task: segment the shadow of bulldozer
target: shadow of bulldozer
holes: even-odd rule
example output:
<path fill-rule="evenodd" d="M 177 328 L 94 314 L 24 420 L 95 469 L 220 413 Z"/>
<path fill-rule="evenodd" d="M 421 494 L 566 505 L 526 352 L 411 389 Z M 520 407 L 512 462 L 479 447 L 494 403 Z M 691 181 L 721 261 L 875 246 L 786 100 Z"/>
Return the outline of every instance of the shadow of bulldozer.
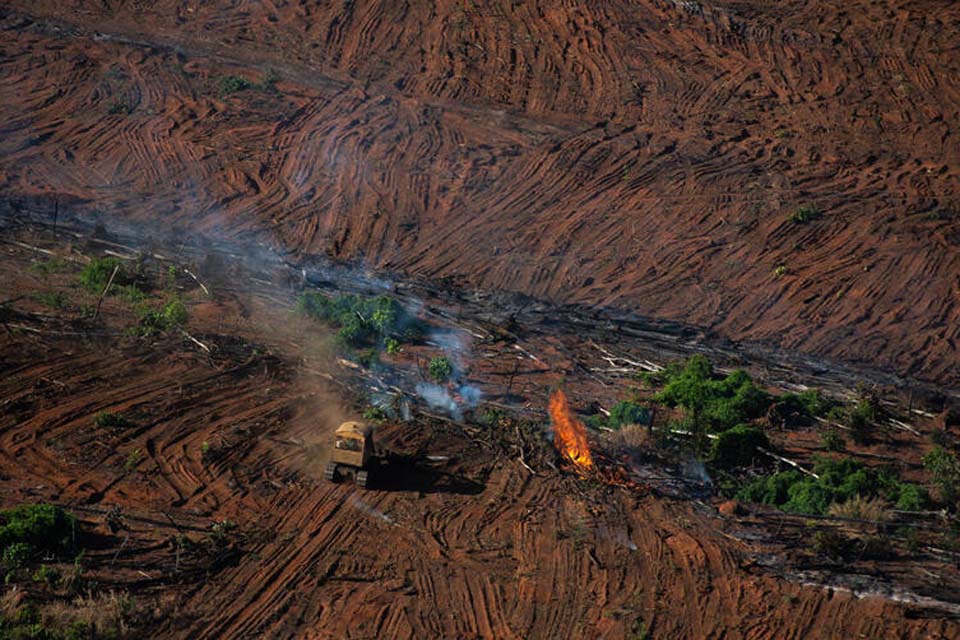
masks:
<path fill-rule="evenodd" d="M 371 474 L 367 488 L 384 491 L 413 491 L 425 494 L 438 493 L 469 495 L 476 495 L 484 490 L 485 484 L 445 468 L 447 460 L 436 462 L 423 457 L 404 453 L 384 452 L 380 457 L 377 467 Z"/>

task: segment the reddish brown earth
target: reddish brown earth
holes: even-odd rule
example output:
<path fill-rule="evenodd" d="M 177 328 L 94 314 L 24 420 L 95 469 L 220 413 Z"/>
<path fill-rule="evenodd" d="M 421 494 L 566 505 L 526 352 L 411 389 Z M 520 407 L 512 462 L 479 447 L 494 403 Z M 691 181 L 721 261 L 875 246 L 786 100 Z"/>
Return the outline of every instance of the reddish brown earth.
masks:
<path fill-rule="evenodd" d="M 734 340 L 753 340 L 891 368 L 898 372 L 955 385 L 959 379 L 960 209 L 958 202 L 960 93 L 960 7 L 949 1 L 675 2 L 609 0 L 602 2 L 404 2 L 368 0 L 341 3 L 37 2 L 6 2 L 0 61 L 0 189 L 8 195 L 51 193 L 85 199 L 88 210 L 220 230 L 229 235 L 263 231 L 291 251 L 329 254 L 476 287 L 515 290 L 550 299 L 616 306 L 709 328 Z M 277 76 L 277 94 L 253 89 L 221 99 L 216 82 L 228 73 L 260 81 L 270 68 Z M 823 217 L 805 226 L 788 221 L 803 205 L 817 205 Z M 117 100 L 132 108 L 131 114 L 108 113 Z"/>
<path fill-rule="evenodd" d="M 86 251 L 55 241 L 46 229 L 38 234 L 9 232 L 2 245 L 0 363 L 0 507 L 45 499 L 71 508 L 100 539 L 87 555 L 90 573 L 106 587 L 132 592 L 144 608 L 157 611 L 141 632 L 160 638 L 428 638 L 620 638 L 645 629 L 654 637 L 797 638 L 954 638 L 960 631 L 954 617 L 938 611 L 786 580 L 778 569 L 762 567 L 757 558 L 782 550 L 785 538 L 803 548 L 813 528 L 796 518 L 776 518 L 777 542 L 738 540 L 739 525 L 720 519 L 711 507 L 693 500 L 664 500 L 645 492 L 590 483 L 551 467 L 528 439 L 532 474 L 517 458 L 513 434 L 425 419 L 384 426 L 378 438 L 389 450 L 421 461 L 369 492 L 320 481 L 322 446 L 331 425 L 354 414 L 353 382 L 346 391 L 328 381 L 351 382 L 352 370 L 331 364 L 323 330 L 291 321 L 291 301 L 282 288 L 248 289 L 250 276 L 210 279 L 211 297 L 181 273 L 176 286 L 191 312 L 187 329 L 214 350 L 209 355 L 184 337 L 132 338 L 123 333 L 135 320 L 129 305 L 108 297 L 97 323 L 79 321 L 80 311 L 97 297 L 76 288 L 76 265 L 45 275 L 30 266 L 50 259 L 27 244 L 82 263 Z M 178 533 L 198 545 L 212 523 L 227 519 L 240 525 L 239 554 L 214 570 L 176 544 Z M 906 556 L 866 575 L 898 575 L 907 584 L 919 566 L 954 584 L 949 568 Z M 93 416 L 99 411 L 123 412 L 134 424 L 120 428 L 95 426 Z M 130 532 L 109 533 L 104 512 L 121 506 Z M 57 290 L 65 295 L 62 309 L 47 308 L 33 295 Z M 538 389 L 548 385 L 556 370 L 552 365 L 533 377 Z"/>

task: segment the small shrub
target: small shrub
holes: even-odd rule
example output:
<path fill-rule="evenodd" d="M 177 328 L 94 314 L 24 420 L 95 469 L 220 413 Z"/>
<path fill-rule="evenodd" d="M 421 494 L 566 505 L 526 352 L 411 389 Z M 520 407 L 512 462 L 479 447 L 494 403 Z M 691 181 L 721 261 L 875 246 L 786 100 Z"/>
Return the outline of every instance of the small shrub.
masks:
<path fill-rule="evenodd" d="M 253 83 L 243 77 L 231 75 L 220 78 L 218 85 L 219 91 L 219 96 L 224 97 L 242 91 L 249 89 L 253 86 Z"/>
<path fill-rule="evenodd" d="M 873 425 L 877 419 L 878 409 L 875 401 L 870 398 L 861 398 L 849 413 L 847 417 L 847 425 L 851 431 L 851 436 L 856 443 L 862 445 L 867 444 L 873 439 Z"/>
<path fill-rule="evenodd" d="M 224 547 L 229 544 L 231 535 L 237 528 L 236 524 L 229 520 L 212 523 L 209 535 L 210 540 L 218 547 Z"/>
<path fill-rule="evenodd" d="M 820 443 L 823 448 L 830 452 L 843 452 L 846 448 L 846 441 L 837 429 L 828 429 L 820 433 Z"/>
<path fill-rule="evenodd" d="M 25 542 L 15 542 L 4 546 L 2 554 L 2 563 L 4 568 L 8 571 L 16 571 L 26 567 L 34 555 L 35 550 L 32 544 Z"/>
<path fill-rule="evenodd" d="M 380 423 L 386 420 L 387 417 L 385 412 L 381 407 L 375 406 L 370 406 L 364 410 L 362 416 L 367 422 Z"/>
<path fill-rule="evenodd" d="M 126 100 L 118 99 L 111 102 L 108 111 L 109 115 L 128 115 L 132 113 L 134 109 Z"/>
<path fill-rule="evenodd" d="M 749 465 L 758 457 L 757 447 L 769 448 L 769 442 L 765 434 L 757 428 L 741 424 L 721 433 L 717 439 L 713 441 L 711 448 L 710 461 L 725 469 L 730 469 Z"/>
<path fill-rule="evenodd" d="M 57 291 L 53 292 L 41 292 L 34 295 L 34 299 L 46 306 L 55 309 L 63 309 L 66 305 L 67 298 L 62 292 Z"/>
<path fill-rule="evenodd" d="M 14 508 L 0 511 L 0 547 L 5 549 L 10 545 L 17 543 L 26 543 L 39 550 L 53 552 L 61 552 L 69 550 L 72 546 L 75 524 L 73 516 L 58 507 L 46 504 L 25 504 Z"/>
<path fill-rule="evenodd" d="M 188 319 L 188 313 L 186 308 L 180 300 L 174 299 L 166 303 L 158 309 L 143 309 L 141 315 L 139 333 L 144 336 L 149 336 L 175 329 L 186 323 Z"/>
<path fill-rule="evenodd" d="M 877 498 L 867 498 L 857 495 L 841 503 L 835 503 L 830 506 L 827 512 L 831 516 L 876 522 L 887 522 L 891 515 L 884 500 Z"/>
<path fill-rule="evenodd" d="M 453 368 L 452 364 L 448 358 L 443 356 L 439 356 L 431 359 L 428 368 L 429 377 L 437 383 L 442 383 L 450 379 L 453 374 Z"/>
<path fill-rule="evenodd" d="M 128 284 L 116 288 L 114 294 L 128 304 L 138 304 L 147 299 L 147 294 L 136 285 L 134 284 Z"/>
<path fill-rule="evenodd" d="M 790 221 L 796 224 L 806 224 L 819 218 L 821 214 L 816 206 L 810 205 L 805 205 L 797 208 L 790 217 Z"/>
<path fill-rule="evenodd" d="M 90 292 L 99 294 L 103 291 L 115 269 L 119 267 L 117 274 L 114 278 L 114 285 L 118 286 L 128 284 L 129 280 L 119 259 L 112 257 L 96 258 L 83 267 L 79 275 L 80 284 Z"/>
<path fill-rule="evenodd" d="M 774 277 L 779 279 L 788 274 L 789 270 L 785 264 L 779 264 L 773 271 Z"/>
<path fill-rule="evenodd" d="M 931 476 L 939 491 L 941 499 L 948 505 L 955 505 L 960 497 L 960 460 L 954 455 L 941 446 L 936 446 L 922 458 L 923 466 Z"/>
<path fill-rule="evenodd" d="M 30 270 L 45 277 L 51 274 L 69 270 L 70 266 L 70 263 L 60 258 L 52 258 L 44 262 L 35 263 L 30 266 Z"/>
<path fill-rule="evenodd" d="M 385 348 L 387 353 L 391 355 L 398 354 L 401 350 L 401 343 L 396 339 L 392 337 L 387 337 L 385 340 Z"/>
<path fill-rule="evenodd" d="M 45 564 L 43 564 L 33 573 L 32 578 L 33 582 L 40 583 L 44 583 L 51 586 L 57 583 L 60 577 L 60 571 Z"/>
<path fill-rule="evenodd" d="M 649 408 L 632 401 L 626 400 L 619 402 L 612 407 L 607 423 L 611 428 L 618 429 L 626 425 L 636 424 L 645 425 L 650 424 L 651 413 Z"/>
<path fill-rule="evenodd" d="M 142 449 L 136 448 L 129 452 L 124 463 L 124 469 L 128 472 L 133 472 L 143 459 Z"/>
<path fill-rule="evenodd" d="M 854 549 L 853 541 L 834 529 L 828 529 L 815 532 L 813 539 L 813 549 L 819 555 L 823 556 L 836 560 L 841 560 L 849 558 L 852 554 Z"/>
<path fill-rule="evenodd" d="M 103 411 L 96 414 L 94 418 L 94 422 L 97 427 L 115 429 L 127 429 L 136 425 L 121 414 Z"/>
<path fill-rule="evenodd" d="M 830 410 L 832 404 L 830 400 L 824 396 L 816 389 L 809 389 L 800 393 L 788 393 L 779 397 L 778 400 L 788 411 L 801 414 L 810 418 L 822 416 Z"/>

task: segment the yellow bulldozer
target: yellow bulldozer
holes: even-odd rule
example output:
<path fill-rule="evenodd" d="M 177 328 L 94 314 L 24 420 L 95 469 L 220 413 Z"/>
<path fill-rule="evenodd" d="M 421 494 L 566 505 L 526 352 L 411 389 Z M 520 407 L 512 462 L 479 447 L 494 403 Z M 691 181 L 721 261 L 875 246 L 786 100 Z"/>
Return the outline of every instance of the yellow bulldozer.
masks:
<path fill-rule="evenodd" d="M 373 438 L 373 427 L 365 422 L 349 421 L 341 424 L 335 432 L 334 446 L 331 458 L 326 467 L 324 473 L 325 479 L 332 482 L 337 482 L 347 479 L 352 479 L 359 487 L 367 488 L 371 468 L 375 462 L 375 458 Z"/>

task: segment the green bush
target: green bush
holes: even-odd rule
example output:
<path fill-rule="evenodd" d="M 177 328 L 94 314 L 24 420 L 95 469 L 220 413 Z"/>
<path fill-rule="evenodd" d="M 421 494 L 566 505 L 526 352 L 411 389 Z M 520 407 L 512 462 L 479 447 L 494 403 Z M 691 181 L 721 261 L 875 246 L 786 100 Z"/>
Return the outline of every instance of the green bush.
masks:
<path fill-rule="evenodd" d="M 846 448 L 846 441 L 840 433 L 834 429 L 828 429 L 820 433 L 820 443 L 827 451 L 834 452 L 843 452 Z"/>
<path fill-rule="evenodd" d="M 847 425 L 850 429 L 852 438 L 856 443 L 861 445 L 869 443 L 872 439 L 873 433 L 873 426 L 877 418 L 878 410 L 875 402 L 867 398 L 862 398 L 857 403 L 849 412 L 847 416 Z"/>
<path fill-rule="evenodd" d="M 220 78 L 218 85 L 219 87 L 219 93 L 221 97 L 249 89 L 253 86 L 253 83 L 243 77 L 230 75 Z"/>
<path fill-rule="evenodd" d="M 376 406 L 371 406 L 364 410 L 362 416 L 365 421 L 376 423 L 381 423 L 387 419 L 387 415 L 383 408 Z"/>
<path fill-rule="evenodd" d="M 946 504 L 955 505 L 960 497 L 960 460 L 954 455 L 941 446 L 936 446 L 922 458 L 924 468 L 930 473 L 939 490 L 941 498 Z"/>
<path fill-rule="evenodd" d="M 149 336 L 168 331 L 180 327 L 188 321 L 188 313 L 186 308 L 180 300 L 175 299 L 165 303 L 162 307 L 155 309 L 143 309 L 141 313 L 139 333 L 144 336 Z"/>
<path fill-rule="evenodd" d="M 32 558 L 35 552 L 33 545 L 27 542 L 15 542 L 4 546 L 2 553 L 2 563 L 4 568 L 8 571 L 16 571 L 26 566 Z"/>
<path fill-rule="evenodd" d="M 927 498 L 922 488 L 901 481 L 889 471 L 867 467 L 858 461 L 848 458 L 839 459 L 817 458 L 812 472 L 818 474 L 818 479 L 795 470 L 777 473 L 751 482 L 737 493 L 737 498 L 745 501 L 771 504 L 789 512 L 815 514 L 824 514 L 831 504 L 844 502 L 856 496 L 867 498 L 880 497 L 905 509 L 915 510 L 927 502 Z"/>
<path fill-rule="evenodd" d="M 443 356 L 432 358 L 428 366 L 428 371 L 429 377 L 439 384 L 450 379 L 453 374 L 453 367 L 449 359 Z"/>
<path fill-rule="evenodd" d="M 805 224 L 819 218 L 821 214 L 816 206 L 810 205 L 807 205 L 798 207 L 790 217 L 791 222 L 798 224 Z"/>
<path fill-rule="evenodd" d="M 129 277 L 125 272 L 119 259 L 112 257 L 95 258 L 83 268 L 79 275 L 80 284 L 89 291 L 95 293 L 101 293 L 108 283 L 115 268 L 120 267 L 114 279 L 114 285 L 119 286 L 129 284 Z"/>
<path fill-rule="evenodd" d="M 113 293 L 124 301 L 130 304 L 137 304 L 142 302 L 147 299 L 147 294 L 136 285 L 134 284 L 130 284 L 116 287 Z"/>
<path fill-rule="evenodd" d="M 801 414 L 810 417 L 822 416 L 829 411 L 832 405 L 831 401 L 823 396 L 817 389 L 810 389 L 800 393 L 788 393 L 777 398 L 778 402 L 782 404 L 788 412 Z"/>
<path fill-rule="evenodd" d="M 55 309 L 61 309 L 66 306 L 67 298 L 62 292 L 57 291 L 53 292 L 41 292 L 33 295 L 34 299 L 48 307 Z"/>
<path fill-rule="evenodd" d="M 24 542 L 41 551 L 62 552 L 72 548 L 75 523 L 74 517 L 58 507 L 47 504 L 25 504 L 12 509 L 0 511 L 0 548 L 6 549 L 11 545 Z"/>
<path fill-rule="evenodd" d="M 741 424 L 725 431 L 711 444 L 710 461 L 725 469 L 729 469 L 750 465 L 759 456 L 764 459 L 764 455 L 757 452 L 757 447 L 769 448 L 770 444 L 765 434 L 759 429 L 746 425 Z"/>
<path fill-rule="evenodd" d="M 608 421 L 608 425 L 612 428 L 618 429 L 625 425 L 634 424 L 639 424 L 646 425 L 650 423 L 651 417 L 651 413 L 649 408 L 632 401 L 625 400 L 619 402 L 612 407 Z"/>
<path fill-rule="evenodd" d="M 133 422 L 128 419 L 121 414 L 102 411 L 98 413 L 94 416 L 94 423 L 100 428 L 123 429 L 135 426 Z"/>
<path fill-rule="evenodd" d="M 715 376 L 712 366 L 706 358 L 698 355 L 689 359 L 681 371 L 675 370 L 667 374 L 665 388 L 655 395 L 655 399 L 670 406 L 680 406 L 695 415 L 715 432 L 721 432 L 740 424 L 762 417 L 771 403 L 771 396 L 756 386 L 746 371 L 738 370 L 722 378 Z"/>
<path fill-rule="evenodd" d="M 397 301 L 386 295 L 367 298 L 351 294 L 344 294 L 332 299 L 315 292 L 306 292 L 298 298 L 297 308 L 300 313 L 316 320 L 324 322 L 338 328 L 338 339 L 344 344 L 356 347 L 366 345 L 376 341 L 383 341 L 389 348 L 392 343 L 398 348 L 400 339 L 411 341 L 418 338 L 422 332 L 421 323 L 406 312 Z"/>

